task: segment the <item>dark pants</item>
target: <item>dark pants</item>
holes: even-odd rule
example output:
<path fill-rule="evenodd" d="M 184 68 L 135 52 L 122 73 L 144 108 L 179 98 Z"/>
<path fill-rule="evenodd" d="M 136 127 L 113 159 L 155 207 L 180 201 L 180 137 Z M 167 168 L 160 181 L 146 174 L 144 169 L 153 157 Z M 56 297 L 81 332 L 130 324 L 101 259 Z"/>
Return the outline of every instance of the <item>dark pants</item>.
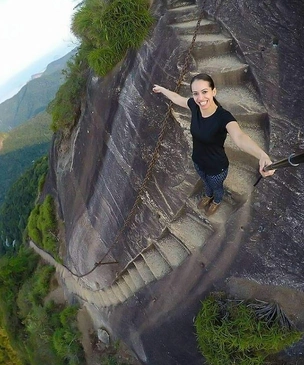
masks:
<path fill-rule="evenodd" d="M 220 203 L 222 200 L 224 193 L 224 188 L 223 184 L 228 174 L 228 168 L 221 172 L 220 174 L 216 175 L 207 175 L 204 171 L 203 172 L 195 162 L 194 166 L 197 172 L 203 181 L 205 185 L 205 195 L 209 197 L 214 197 L 213 201 L 216 203 Z"/>

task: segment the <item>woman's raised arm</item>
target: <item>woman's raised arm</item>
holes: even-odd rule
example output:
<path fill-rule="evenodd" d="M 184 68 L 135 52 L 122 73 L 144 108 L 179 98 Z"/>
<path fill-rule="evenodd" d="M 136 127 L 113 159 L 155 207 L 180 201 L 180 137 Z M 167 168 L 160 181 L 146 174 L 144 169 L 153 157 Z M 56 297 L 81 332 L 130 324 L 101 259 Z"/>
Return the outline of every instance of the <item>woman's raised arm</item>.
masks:
<path fill-rule="evenodd" d="M 188 108 L 189 110 L 188 103 L 187 105 L 188 98 L 183 97 L 180 95 L 172 91 L 161 86 L 155 84 L 152 90 L 156 93 L 161 93 L 165 96 L 175 104 L 185 108 Z"/>
<path fill-rule="evenodd" d="M 227 124 L 226 128 L 230 136 L 236 145 L 243 151 L 255 157 L 259 160 L 259 171 L 263 177 L 269 176 L 274 174 L 275 170 L 265 171 L 262 169 L 266 166 L 272 164 L 272 162 L 267 154 L 245 133 L 241 129 L 236 121 L 232 121 Z"/>

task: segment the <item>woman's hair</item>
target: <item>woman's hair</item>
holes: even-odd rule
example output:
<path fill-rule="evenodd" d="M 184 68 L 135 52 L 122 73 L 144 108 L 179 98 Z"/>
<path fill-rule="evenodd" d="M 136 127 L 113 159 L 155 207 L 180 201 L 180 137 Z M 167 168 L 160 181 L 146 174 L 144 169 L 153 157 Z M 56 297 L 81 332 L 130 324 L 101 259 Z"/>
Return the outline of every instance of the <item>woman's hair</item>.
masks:
<path fill-rule="evenodd" d="M 201 73 L 196 75 L 191 79 L 190 84 L 190 89 L 192 92 L 192 85 L 194 81 L 198 80 L 202 80 L 208 82 L 212 90 L 215 88 L 215 85 L 213 80 L 211 76 L 205 73 Z M 221 105 L 217 100 L 215 97 L 213 97 L 214 101 L 217 106 L 221 106 Z"/>

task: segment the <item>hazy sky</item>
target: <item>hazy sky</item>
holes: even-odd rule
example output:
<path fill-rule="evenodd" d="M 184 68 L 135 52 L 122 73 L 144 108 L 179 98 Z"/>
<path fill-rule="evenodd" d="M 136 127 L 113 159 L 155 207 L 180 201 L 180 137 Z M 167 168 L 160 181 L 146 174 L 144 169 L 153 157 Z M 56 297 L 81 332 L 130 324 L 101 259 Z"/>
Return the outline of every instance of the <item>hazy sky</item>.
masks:
<path fill-rule="evenodd" d="M 81 1 L 69 0 L 0 0 L 0 47 L 1 51 L 0 62 L 0 87 L 15 75 L 27 68 L 37 60 L 57 49 L 64 49 L 64 45 L 76 45 L 70 32 L 71 17 L 74 11 L 73 8 Z"/>

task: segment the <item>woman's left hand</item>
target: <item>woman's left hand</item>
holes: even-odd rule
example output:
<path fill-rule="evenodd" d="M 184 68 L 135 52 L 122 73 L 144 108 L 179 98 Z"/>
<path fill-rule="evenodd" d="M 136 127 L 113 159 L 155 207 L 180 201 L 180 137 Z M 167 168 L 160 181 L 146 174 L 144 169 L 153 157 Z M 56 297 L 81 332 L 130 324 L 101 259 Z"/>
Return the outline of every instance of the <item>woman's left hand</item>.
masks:
<path fill-rule="evenodd" d="M 275 170 L 273 170 L 265 171 L 264 168 L 265 167 L 272 164 L 272 162 L 267 154 L 266 153 L 262 155 L 259 160 L 259 171 L 263 177 L 265 177 L 273 175 L 275 172 Z"/>

